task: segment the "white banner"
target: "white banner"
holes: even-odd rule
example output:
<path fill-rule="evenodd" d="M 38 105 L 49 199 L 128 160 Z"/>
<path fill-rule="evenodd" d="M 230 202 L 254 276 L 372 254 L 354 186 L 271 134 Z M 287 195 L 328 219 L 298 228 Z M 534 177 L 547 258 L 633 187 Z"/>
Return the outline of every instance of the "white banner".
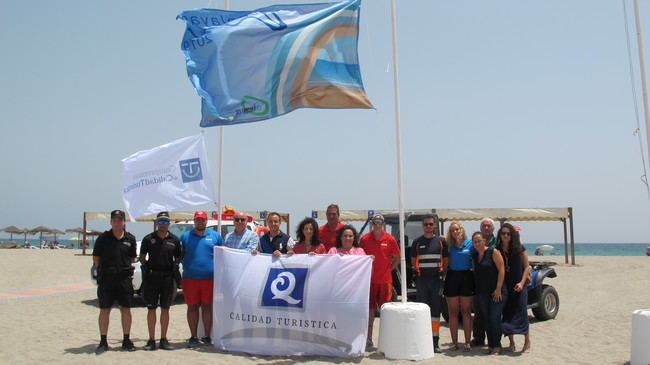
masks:
<path fill-rule="evenodd" d="M 203 204 L 214 201 L 213 186 L 208 171 L 208 165 L 203 134 L 182 138 L 149 150 L 140 151 L 122 160 L 123 166 L 122 185 L 125 208 L 133 219 L 149 214 Z"/>
<path fill-rule="evenodd" d="M 369 256 L 353 255 L 294 255 L 277 258 L 264 254 L 251 255 L 247 252 L 215 246 L 215 260 L 213 342 L 217 349 L 267 355 L 321 355 L 343 357 L 362 356 L 365 350 L 369 307 L 369 290 L 372 261 Z"/>

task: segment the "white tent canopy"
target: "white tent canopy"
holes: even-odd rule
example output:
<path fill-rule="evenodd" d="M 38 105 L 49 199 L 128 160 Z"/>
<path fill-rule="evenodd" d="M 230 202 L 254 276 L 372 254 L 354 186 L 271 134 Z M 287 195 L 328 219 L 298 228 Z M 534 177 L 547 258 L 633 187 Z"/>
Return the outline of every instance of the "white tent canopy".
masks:
<path fill-rule="evenodd" d="M 419 209 L 405 209 L 405 215 L 433 213 L 437 215 L 441 223 L 441 232 L 445 222 L 458 221 L 477 221 L 487 217 L 499 222 L 503 223 L 507 221 L 559 221 L 563 223 L 565 251 L 565 263 L 568 263 L 569 242 L 567 232 L 567 220 L 569 223 L 569 228 L 571 248 L 571 264 L 575 266 L 575 256 L 573 226 L 573 212 L 571 207 L 563 208 L 441 208 Z M 399 214 L 399 211 L 395 209 L 387 209 L 383 210 L 340 210 L 340 219 L 345 222 L 361 221 L 365 221 L 377 213 L 386 214 Z M 313 210 L 312 217 L 316 219 L 326 219 L 325 210 Z"/>

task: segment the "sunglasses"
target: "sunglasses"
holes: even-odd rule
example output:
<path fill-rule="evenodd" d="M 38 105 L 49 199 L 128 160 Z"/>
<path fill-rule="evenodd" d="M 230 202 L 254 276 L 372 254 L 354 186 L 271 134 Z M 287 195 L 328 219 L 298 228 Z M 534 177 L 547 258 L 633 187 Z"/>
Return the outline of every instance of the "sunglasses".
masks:
<path fill-rule="evenodd" d="M 372 224 L 376 225 L 380 225 L 384 224 L 384 221 L 376 220 L 371 222 L 373 223 Z"/>
<path fill-rule="evenodd" d="M 511 232 L 501 232 L 501 235 L 504 236 L 511 236 Z"/>
<path fill-rule="evenodd" d="M 161 220 L 157 220 L 156 223 L 160 225 L 166 225 L 170 224 L 170 221 L 165 219 L 159 219 Z"/>
<path fill-rule="evenodd" d="M 434 223 L 426 222 L 428 223 L 423 223 L 423 226 L 433 226 L 436 224 Z"/>
<path fill-rule="evenodd" d="M 247 220 L 247 218 L 234 218 L 234 222 L 246 222 Z"/>

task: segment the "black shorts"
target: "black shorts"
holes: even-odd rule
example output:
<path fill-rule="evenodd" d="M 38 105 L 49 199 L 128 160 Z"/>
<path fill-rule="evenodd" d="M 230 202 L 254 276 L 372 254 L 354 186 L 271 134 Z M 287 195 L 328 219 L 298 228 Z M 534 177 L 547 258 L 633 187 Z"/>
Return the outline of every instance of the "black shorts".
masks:
<path fill-rule="evenodd" d="M 132 276 L 129 274 L 122 274 L 108 275 L 102 274 L 100 282 L 97 291 L 97 296 L 98 294 L 100 308 L 111 308 L 116 300 L 119 305 L 126 308 L 132 308 L 133 292 Z"/>
<path fill-rule="evenodd" d="M 447 297 L 454 297 L 461 296 L 470 297 L 475 295 L 475 290 L 473 273 L 469 270 L 461 271 L 453 271 L 451 270 L 447 272 L 444 289 L 444 295 Z"/>
<path fill-rule="evenodd" d="M 143 298 L 148 309 L 156 309 L 159 303 L 161 308 L 166 309 L 170 308 L 174 292 L 176 289 L 174 274 L 171 270 L 170 272 L 150 272 L 143 283 Z"/>

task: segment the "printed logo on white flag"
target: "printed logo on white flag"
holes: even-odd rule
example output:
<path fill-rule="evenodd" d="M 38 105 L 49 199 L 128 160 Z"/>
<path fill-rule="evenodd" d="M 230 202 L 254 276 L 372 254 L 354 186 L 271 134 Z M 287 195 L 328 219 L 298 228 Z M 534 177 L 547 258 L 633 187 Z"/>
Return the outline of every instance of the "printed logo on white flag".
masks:
<path fill-rule="evenodd" d="M 220 247 L 215 247 L 214 263 L 213 343 L 215 347 L 224 350 L 269 355 L 322 355 L 343 357 L 360 356 L 365 351 L 369 308 L 369 291 L 372 262 L 370 256 L 308 255 L 294 255 L 277 258 L 264 254 L 251 255 L 247 252 Z"/>
<path fill-rule="evenodd" d="M 168 210 L 174 210 L 189 206 L 205 204 L 214 201 L 213 186 L 207 168 L 208 164 L 203 134 L 182 138 L 148 150 L 140 151 L 123 159 L 122 192 L 125 207 L 131 217 L 136 218 L 146 215 Z"/>

